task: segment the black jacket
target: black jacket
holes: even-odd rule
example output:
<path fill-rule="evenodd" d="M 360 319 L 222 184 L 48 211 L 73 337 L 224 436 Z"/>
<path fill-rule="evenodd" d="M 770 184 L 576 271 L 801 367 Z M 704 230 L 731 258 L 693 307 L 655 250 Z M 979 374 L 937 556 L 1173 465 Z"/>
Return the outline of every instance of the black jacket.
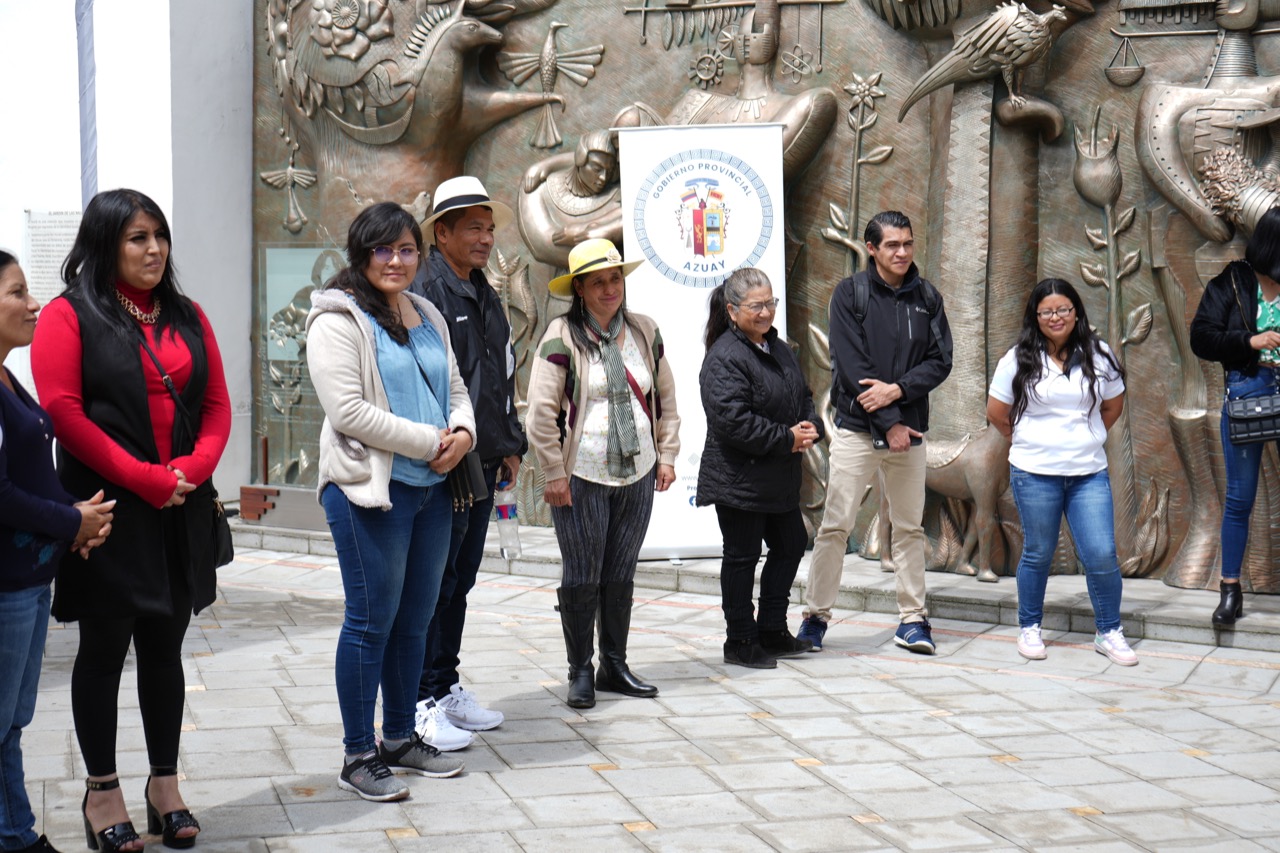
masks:
<path fill-rule="evenodd" d="M 509 324 L 498 296 L 481 270 L 472 270 L 469 283 L 461 281 L 436 246 L 432 246 L 411 287 L 411 291 L 430 300 L 441 312 L 449 329 L 452 349 L 473 405 L 477 431 L 475 448 L 486 465 L 509 455 L 523 456 L 527 450 L 527 442 L 518 418 L 515 399 L 515 357 Z"/>
<path fill-rule="evenodd" d="M 768 354 L 753 344 L 732 324 L 707 353 L 700 374 L 700 391 L 707 422 L 707 435 L 699 469 L 696 502 L 700 506 L 716 504 L 757 512 L 786 512 L 799 507 L 802 454 L 792 452 L 792 426 L 808 419 L 822 435 L 824 427 L 814 408 L 812 396 L 795 355 L 773 328 L 767 334 Z"/>
<path fill-rule="evenodd" d="M 1256 321 L 1258 308 L 1257 297 L 1258 280 L 1251 267 L 1245 261 L 1234 261 L 1210 281 L 1203 294 L 1190 328 L 1190 342 L 1193 352 L 1203 360 L 1220 362 L 1225 370 L 1237 370 L 1253 376 L 1258 370 L 1260 353 L 1250 345 L 1250 338 L 1257 334 Z"/>
<path fill-rule="evenodd" d="M 832 370 L 831 404 L 834 422 L 841 428 L 883 436 L 898 422 L 923 433 L 928 429 L 928 394 L 945 380 L 952 368 L 952 340 L 940 294 L 936 297 L 937 323 L 942 340 L 935 340 L 931 328 L 929 306 L 922 288 L 931 287 L 912 264 L 900 288 L 893 289 L 878 275 L 872 262 L 870 268 L 840 282 L 833 292 L 829 310 L 829 335 Z M 856 399 L 866 388 L 857 383 L 864 378 L 899 384 L 904 396 L 895 403 L 872 413 L 866 412 Z M 854 308 L 855 280 L 861 277 L 870 279 L 869 301 L 864 322 L 858 323 Z"/>

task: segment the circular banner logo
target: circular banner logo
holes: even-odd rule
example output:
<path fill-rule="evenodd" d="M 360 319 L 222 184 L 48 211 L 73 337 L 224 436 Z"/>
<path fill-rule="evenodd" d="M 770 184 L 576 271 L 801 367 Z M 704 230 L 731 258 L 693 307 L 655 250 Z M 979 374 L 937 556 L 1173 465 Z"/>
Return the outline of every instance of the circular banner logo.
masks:
<path fill-rule="evenodd" d="M 750 165 L 738 157 L 719 150 L 702 148 L 681 152 L 662 161 L 642 183 L 637 194 L 633 212 L 635 234 L 645 258 L 667 279 L 687 287 L 715 287 L 737 268 L 754 266 L 762 257 L 770 241 L 774 225 L 773 203 L 764 182 Z"/>

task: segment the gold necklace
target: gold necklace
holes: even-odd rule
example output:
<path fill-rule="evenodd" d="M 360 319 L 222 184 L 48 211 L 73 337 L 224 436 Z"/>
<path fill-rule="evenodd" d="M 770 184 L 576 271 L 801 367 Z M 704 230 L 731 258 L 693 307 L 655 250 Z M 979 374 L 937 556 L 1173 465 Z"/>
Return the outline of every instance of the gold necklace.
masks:
<path fill-rule="evenodd" d="M 161 312 L 162 304 L 158 296 L 153 297 L 153 309 L 149 312 L 144 312 L 117 288 L 115 292 L 118 300 L 132 318 L 145 325 L 152 325 L 156 323 Z"/>

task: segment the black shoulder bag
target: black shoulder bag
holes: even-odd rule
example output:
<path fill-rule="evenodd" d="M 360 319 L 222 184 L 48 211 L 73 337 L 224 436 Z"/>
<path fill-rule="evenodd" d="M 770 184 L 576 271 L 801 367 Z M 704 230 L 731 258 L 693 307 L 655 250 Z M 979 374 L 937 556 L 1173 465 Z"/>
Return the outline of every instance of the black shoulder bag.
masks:
<path fill-rule="evenodd" d="M 213 563 L 215 568 L 226 565 L 234 560 L 234 548 L 228 520 L 216 489 L 210 481 L 213 501 L 213 510 L 211 515 L 213 556 Z M 179 394 L 172 379 L 166 372 L 146 340 L 146 330 L 140 330 L 139 337 L 144 348 L 153 362 L 175 404 L 176 413 L 183 421 L 189 434 L 194 442 L 197 432 L 189 412 Z"/>
<path fill-rule="evenodd" d="M 1226 410 L 1228 421 L 1228 436 L 1231 444 L 1250 444 L 1280 439 L 1280 394 L 1226 401 Z M 1232 290 L 1246 327 L 1250 325 L 1239 296 L 1236 277 L 1233 272 Z"/>

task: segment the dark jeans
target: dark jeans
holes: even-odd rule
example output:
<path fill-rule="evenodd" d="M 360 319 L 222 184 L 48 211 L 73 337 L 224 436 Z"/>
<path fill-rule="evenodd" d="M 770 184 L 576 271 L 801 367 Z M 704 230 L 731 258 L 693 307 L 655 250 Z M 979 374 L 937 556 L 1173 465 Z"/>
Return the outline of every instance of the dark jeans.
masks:
<path fill-rule="evenodd" d="M 450 545 L 435 611 L 428 629 L 423 671 L 418 690 L 418 699 L 434 698 L 440 699 L 448 695 L 453 684 L 459 683 L 458 665 L 467 605 L 467 595 L 474 585 L 483 554 L 492 506 L 497 472 L 502 463 L 500 459 L 484 467 L 487 498 L 473 503 L 470 508 L 453 512 Z"/>
<path fill-rule="evenodd" d="M 46 583 L 26 589 L 0 592 L 0 850 L 18 850 L 35 843 L 38 837 L 34 831 L 35 820 L 25 787 L 21 744 L 22 730 L 31 722 L 36 705 L 42 658 L 46 640 L 51 598 L 50 586 Z"/>
<path fill-rule="evenodd" d="M 785 629 L 790 590 L 807 542 L 807 536 L 799 507 L 783 513 L 767 513 L 738 509 L 717 504 L 716 511 L 723 538 L 721 578 L 722 602 L 729 640 L 749 640 L 758 638 L 758 630 L 772 631 Z M 762 540 L 770 549 L 760 576 L 759 619 L 755 619 L 752 597 L 755 584 L 755 569 L 762 552 Z"/>
<path fill-rule="evenodd" d="M 1262 457 L 1266 442 L 1237 445 L 1231 443 L 1228 433 L 1228 420 L 1225 401 L 1220 426 L 1226 473 L 1226 490 L 1220 536 L 1222 565 L 1221 574 L 1224 579 L 1239 579 L 1249 533 L 1250 520 L 1256 497 Z M 1231 400 L 1271 395 L 1278 392 L 1277 369 L 1261 367 L 1253 378 L 1237 371 L 1229 371 L 1226 378 L 1226 397 Z"/>
<path fill-rule="evenodd" d="M 428 620 L 434 609 L 449 543 L 445 534 L 451 514 L 450 489 L 443 483 L 422 487 L 390 481 L 391 509 L 366 508 L 351 503 L 336 484 L 327 484 L 321 498 L 334 539 L 345 595 L 345 611 L 335 659 L 335 681 L 344 731 L 345 754 L 358 755 L 373 749 L 377 741 L 374 728 L 375 704 L 381 687 L 383 716 L 382 737 L 389 740 L 408 738 L 413 731 L 416 687 L 421 674 Z"/>

